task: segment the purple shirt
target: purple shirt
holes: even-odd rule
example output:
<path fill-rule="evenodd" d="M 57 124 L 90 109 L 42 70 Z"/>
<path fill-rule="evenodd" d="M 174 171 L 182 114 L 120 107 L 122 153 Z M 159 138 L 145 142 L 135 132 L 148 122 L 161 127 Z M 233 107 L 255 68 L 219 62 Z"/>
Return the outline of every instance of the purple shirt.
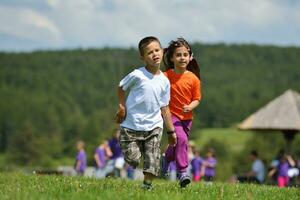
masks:
<path fill-rule="evenodd" d="M 95 153 L 100 161 L 100 166 L 97 165 L 97 163 L 96 163 L 96 167 L 101 168 L 103 168 L 105 166 L 106 162 L 105 150 L 103 148 L 99 147 L 97 147 L 95 151 Z"/>
<path fill-rule="evenodd" d="M 196 174 L 199 175 L 200 173 L 203 160 L 200 156 L 197 156 L 193 158 L 191 162 L 192 170 L 192 172 L 195 176 Z"/>
<path fill-rule="evenodd" d="M 169 164 L 169 170 L 172 171 L 176 171 L 176 162 L 175 161 L 171 161 Z"/>
<path fill-rule="evenodd" d="M 215 167 L 217 163 L 217 161 L 214 157 L 210 157 L 210 158 L 205 159 L 205 162 L 209 163 L 211 166 L 206 166 L 205 169 L 205 176 L 215 176 Z"/>
<path fill-rule="evenodd" d="M 77 172 L 83 173 L 86 167 L 87 163 L 87 159 L 86 154 L 84 150 L 80 150 L 77 154 L 76 159 L 76 163 L 77 165 L 78 161 L 81 161 L 81 164 L 78 171 Z"/>
<path fill-rule="evenodd" d="M 282 161 L 284 162 L 280 162 L 277 168 L 278 168 L 278 176 L 286 177 L 288 176 L 287 172 L 288 174 L 289 167 L 289 163 L 286 161 Z"/>
<path fill-rule="evenodd" d="M 112 155 L 111 159 L 115 159 L 119 157 L 122 157 L 123 156 L 119 141 L 115 138 L 113 138 L 109 140 L 109 146 L 111 149 L 113 155 Z"/>

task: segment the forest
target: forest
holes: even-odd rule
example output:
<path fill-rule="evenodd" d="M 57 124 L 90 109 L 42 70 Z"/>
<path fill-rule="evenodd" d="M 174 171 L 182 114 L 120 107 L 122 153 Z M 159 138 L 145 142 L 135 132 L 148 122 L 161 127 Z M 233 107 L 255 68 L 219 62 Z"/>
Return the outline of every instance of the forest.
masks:
<path fill-rule="evenodd" d="M 99 49 L 84 49 L 25 52 L 0 52 L 0 154 L 6 155 L 7 161 L 19 165 L 38 165 L 49 166 L 53 165 L 53 160 L 58 160 L 66 156 L 73 156 L 75 140 L 82 139 L 89 142 L 90 146 L 97 146 L 99 140 L 109 137 L 116 126 L 113 119 L 117 108 L 117 98 L 116 91 L 118 84 L 122 77 L 135 68 L 143 65 L 136 48 L 103 48 Z M 194 129 L 226 127 L 233 127 L 262 106 L 288 89 L 300 91 L 300 47 L 261 46 L 252 44 L 237 45 L 193 43 L 193 49 L 194 55 L 200 65 L 202 86 L 202 99 L 194 114 Z M 160 68 L 164 71 L 164 65 Z"/>

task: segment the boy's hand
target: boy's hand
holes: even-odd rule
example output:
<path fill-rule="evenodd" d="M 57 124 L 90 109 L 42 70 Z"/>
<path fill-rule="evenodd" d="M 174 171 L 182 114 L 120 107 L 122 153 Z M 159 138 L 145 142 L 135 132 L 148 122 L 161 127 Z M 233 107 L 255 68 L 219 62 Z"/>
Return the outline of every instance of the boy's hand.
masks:
<path fill-rule="evenodd" d="M 116 123 L 120 124 L 121 123 L 124 121 L 126 113 L 126 110 L 124 106 L 120 104 L 119 103 L 119 108 L 115 116 L 115 119 Z"/>
<path fill-rule="evenodd" d="M 169 145 L 175 146 L 177 142 L 177 137 L 175 132 L 171 134 L 168 134 L 168 141 Z"/>

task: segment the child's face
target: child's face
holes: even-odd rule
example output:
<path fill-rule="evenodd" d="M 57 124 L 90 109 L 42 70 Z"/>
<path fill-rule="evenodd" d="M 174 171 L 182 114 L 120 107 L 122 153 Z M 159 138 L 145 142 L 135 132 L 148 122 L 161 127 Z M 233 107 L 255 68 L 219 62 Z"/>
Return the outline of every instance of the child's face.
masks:
<path fill-rule="evenodd" d="M 171 58 L 171 60 L 174 64 L 174 67 L 178 69 L 186 69 L 187 66 L 190 61 L 190 55 L 188 49 L 184 46 L 176 48 Z"/>
<path fill-rule="evenodd" d="M 214 155 L 210 152 L 207 152 L 207 157 L 212 157 Z"/>
<path fill-rule="evenodd" d="M 84 145 L 81 143 L 77 143 L 76 146 L 77 150 L 80 150 L 84 148 Z"/>
<path fill-rule="evenodd" d="M 141 58 L 143 59 L 147 66 L 152 67 L 159 67 L 162 60 L 163 52 L 161 47 L 159 43 L 155 41 L 154 41 L 150 43 L 145 47 L 144 48 L 144 54 Z"/>

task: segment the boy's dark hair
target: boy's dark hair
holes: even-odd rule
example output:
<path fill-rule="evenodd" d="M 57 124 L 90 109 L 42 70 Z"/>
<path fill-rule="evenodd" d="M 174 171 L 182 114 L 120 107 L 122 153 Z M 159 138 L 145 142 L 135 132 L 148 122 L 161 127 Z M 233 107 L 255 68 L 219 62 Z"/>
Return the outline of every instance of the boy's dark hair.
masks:
<path fill-rule="evenodd" d="M 153 36 L 149 36 L 144 38 L 139 42 L 138 46 L 140 55 L 143 56 L 144 56 L 144 50 L 145 46 L 146 46 L 152 42 L 154 41 L 158 42 L 161 47 L 161 44 L 158 38 L 157 38 Z"/>
<path fill-rule="evenodd" d="M 163 61 L 167 71 L 169 69 L 174 69 L 174 64 L 171 60 L 172 55 L 173 55 L 176 49 L 176 48 L 181 47 L 183 46 L 187 48 L 189 53 L 192 58 L 187 66 L 187 70 L 192 72 L 193 73 L 201 80 L 200 73 L 200 68 L 197 62 L 193 56 L 192 50 L 191 47 L 186 40 L 180 37 L 176 41 L 172 40 L 169 44 L 169 47 L 165 48 L 164 50 L 164 54 Z"/>

